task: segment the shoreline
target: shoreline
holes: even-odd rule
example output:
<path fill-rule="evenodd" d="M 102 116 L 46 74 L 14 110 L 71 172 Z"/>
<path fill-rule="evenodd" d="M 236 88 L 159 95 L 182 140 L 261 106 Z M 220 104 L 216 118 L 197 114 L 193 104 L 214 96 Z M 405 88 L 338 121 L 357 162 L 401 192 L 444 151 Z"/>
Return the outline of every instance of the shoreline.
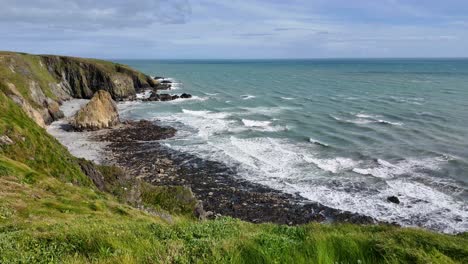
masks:
<path fill-rule="evenodd" d="M 106 149 L 110 154 L 105 162 L 124 168 L 130 176 L 141 179 L 151 184 L 159 186 L 189 186 L 196 198 L 201 201 L 209 219 L 219 216 L 228 216 L 255 223 L 267 222 L 292 225 L 303 224 L 310 222 L 346 222 L 358 224 L 372 224 L 378 222 L 371 217 L 339 210 L 306 200 L 298 195 L 293 195 L 242 179 L 236 176 L 235 168 L 231 168 L 221 163 L 202 159 L 193 155 L 174 150 L 167 147 L 158 141 L 174 136 L 176 130 L 171 127 L 161 126 L 147 120 L 129 121 L 120 126 L 92 138 L 99 142 L 108 142 Z"/>
<path fill-rule="evenodd" d="M 176 128 L 158 125 L 153 122 L 145 120 L 133 121 L 125 121 L 114 128 L 88 132 L 81 132 L 69 131 L 68 120 L 76 111 L 78 107 L 83 101 L 73 99 L 63 104 L 65 118 L 52 123 L 46 130 L 65 145 L 74 156 L 87 159 L 99 164 L 120 166 L 131 177 L 142 180 L 156 186 L 187 186 L 201 203 L 208 219 L 223 216 L 228 216 L 255 223 L 267 222 L 292 225 L 303 224 L 310 222 L 346 222 L 358 224 L 372 224 L 380 222 L 371 217 L 339 210 L 306 200 L 298 195 L 290 194 L 259 184 L 238 177 L 235 168 L 231 168 L 219 162 L 205 160 L 196 156 L 171 149 L 159 141 L 175 136 Z"/>

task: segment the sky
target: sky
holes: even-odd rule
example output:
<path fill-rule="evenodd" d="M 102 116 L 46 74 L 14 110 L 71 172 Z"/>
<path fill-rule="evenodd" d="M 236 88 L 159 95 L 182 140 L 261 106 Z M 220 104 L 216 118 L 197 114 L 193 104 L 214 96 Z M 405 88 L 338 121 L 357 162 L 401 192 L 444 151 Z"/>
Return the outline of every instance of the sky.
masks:
<path fill-rule="evenodd" d="M 55 54 L 114 59 L 224 59 L 310 58 L 427 57 L 468 57 L 468 0 L 244 0 L 40 0 L 0 0 L 0 49 L 40 54 Z"/>

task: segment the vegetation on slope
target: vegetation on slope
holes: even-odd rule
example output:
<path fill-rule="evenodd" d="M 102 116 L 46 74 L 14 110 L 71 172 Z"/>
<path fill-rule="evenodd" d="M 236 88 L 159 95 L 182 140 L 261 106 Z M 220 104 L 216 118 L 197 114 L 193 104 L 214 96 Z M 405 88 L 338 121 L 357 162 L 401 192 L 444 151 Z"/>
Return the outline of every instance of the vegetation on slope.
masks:
<path fill-rule="evenodd" d="M 439 234 L 423 230 L 390 226 L 362 226 L 343 224 L 310 224 L 292 227 L 272 224 L 253 224 L 226 217 L 208 221 L 199 221 L 192 215 L 196 202 L 183 187 L 157 187 L 125 178 L 125 172 L 118 168 L 102 166 L 98 168 L 105 181 L 104 191 L 99 191 L 81 170 L 79 161 L 24 113 L 22 109 L 5 94 L 6 86 L 0 88 L 0 183 L 0 263 L 468 263 L 468 236 Z"/>

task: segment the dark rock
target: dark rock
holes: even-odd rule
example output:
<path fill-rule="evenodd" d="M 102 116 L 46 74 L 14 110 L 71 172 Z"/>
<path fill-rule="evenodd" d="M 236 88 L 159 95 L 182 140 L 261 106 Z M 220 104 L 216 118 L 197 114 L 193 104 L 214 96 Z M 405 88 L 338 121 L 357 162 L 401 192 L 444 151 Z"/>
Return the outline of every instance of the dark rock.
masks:
<path fill-rule="evenodd" d="M 105 183 L 103 175 L 100 172 L 92 162 L 84 159 L 79 159 L 78 162 L 84 174 L 88 176 L 93 182 L 97 188 L 101 191 L 105 191 Z"/>
<path fill-rule="evenodd" d="M 155 92 L 151 92 L 150 96 L 145 100 L 148 101 L 161 101 L 159 94 L 158 94 Z"/>
<path fill-rule="evenodd" d="M 148 141 L 153 141 L 157 140 L 166 139 L 174 136 L 176 132 L 175 128 L 169 127 L 161 127 L 156 125 L 149 121 L 145 120 L 138 121 L 128 121 L 121 127 L 111 130 L 104 135 L 99 137 L 99 139 L 104 141 L 111 142 L 128 142 L 139 141 L 143 142 Z M 160 163 L 167 164 L 164 159 L 161 159 Z M 154 161 L 150 164 L 154 166 Z M 144 166 L 147 167 L 152 167 L 150 166 Z"/>
<path fill-rule="evenodd" d="M 192 95 L 190 94 L 184 93 L 180 96 L 180 98 L 189 99 L 187 98 L 192 98 Z"/>
<path fill-rule="evenodd" d="M 164 79 L 164 77 L 155 76 L 153 79 L 155 80 Z"/>
<path fill-rule="evenodd" d="M 173 100 L 172 95 L 168 94 L 161 94 L 159 95 L 160 101 L 169 101 Z"/>
<path fill-rule="evenodd" d="M 392 203 L 399 204 L 400 204 L 400 199 L 399 201 L 398 197 L 394 196 L 389 196 L 388 198 L 387 196 L 387 201 Z"/>
<path fill-rule="evenodd" d="M 172 84 L 172 81 L 166 80 L 164 80 L 159 83 L 163 84 Z"/>
<path fill-rule="evenodd" d="M 178 95 L 172 95 L 172 100 L 178 99 L 181 97 Z"/>

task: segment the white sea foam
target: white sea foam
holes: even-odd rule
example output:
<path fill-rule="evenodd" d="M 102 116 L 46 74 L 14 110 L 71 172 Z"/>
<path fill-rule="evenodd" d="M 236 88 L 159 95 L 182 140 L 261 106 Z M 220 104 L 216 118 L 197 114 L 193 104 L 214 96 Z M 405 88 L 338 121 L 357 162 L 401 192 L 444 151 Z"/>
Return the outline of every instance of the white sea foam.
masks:
<path fill-rule="evenodd" d="M 338 157 L 331 159 L 324 159 L 312 157 L 304 156 L 305 160 L 314 164 L 321 169 L 329 172 L 336 173 L 343 171 L 349 170 L 351 169 L 358 164 L 358 162 L 351 159 L 350 158 Z"/>
<path fill-rule="evenodd" d="M 379 166 L 367 168 L 359 168 L 357 167 L 352 170 L 355 172 L 364 175 L 371 175 L 375 177 L 382 178 L 391 178 L 402 175 L 406 174 L 411 175 L 415 175 L 420 174 L 419 171 L 428 169 L 432 170 L 436 170 L 440 169 L 441 164 L 446 162 L 446 159 L 442 158 L 431 158 L 419 159 L 409 158 L 411 159 L 406 159 L 395 164 L 393 164 L 387 161 L 380 159 L 376 160 Z"/>
<path fill-rule="evenodd" d="M 136 99 L 141 99 L 139 100 L 147 99 L 151 96 L 152 92 L 151 90 L 146 90 L 144 91 L 136 94 Z"/>
<path fill-rule="evenodd" d="M 202 97 L 193 95 L 191 98 L 176 98 L 178 99 L 163 102 L 163 103 L 176 104 L 185 102 L 200 101 L 205 101 L 209 99 L 208 97 Z"/>
<path fill-rule="evenodd" d="M 324 147 L 329 147 L 329 145 L 318 140 L 311 138 L 309 138 L 309 142 L 319 145 L 323 146 Z"/>
<path fill-rule="evenodd" d="M 245 119 L 242 119 L 243 124 L 248 127 L 267 127 L 272 125 L 271 121 L 261 121 Z"/>
<path fill-rule="evenodd" d="M 255 130 L 267 132 L 273 132 L 289 130 L 287 126 L 276 125 L 272 125 L 272 121 L 260 121 L 256 120 L 242 119 L 242 124 L 243 122 L 244 126 Z"/>
<path fill-rule="evenodd" d="M 249 94 L 245 95 L 241 95 L 241 97 L 243 100 L 247 100 L 252 99 L 257 97 L 253 95 L 247 95 Z"/>
<path fill-rule="evenodd" d="M 201 117 L 205 117 L 207 119 L 222 119 L 227 117 L 231 115 L 230 114 L 226 112 L 215 112 L 203 110 L 197 110 L 199 111 L 193 110 L 182 109 L 182 112 L 188 114 L 195 116 Z"/>
<path fill-rule="evenodd" d="M 402 126 L 404 124 L 401 122 L 394 122 L 382 119 L 379 118 L 383 117 L 379 115 L 375 115 L 360 113 L 353 115 L 358 118 L 353 119 L 349 119 L 337 117 L 333 115 L 330 115 L 332 118 L 338 121 L 343 122 L 351 123 L 359 125 L 370 124 L 374 123 L 381 124 L 398 126 Z"/>
<path fill-rule="evenodd" d="M 63 145 L 69 150 L 71 154 L 77 157 L 84 158 L 99 163 L 102 161 L 103 154 L 106 143 L 100 142 L 96 142 L 90 139 L 90 136 L 95 132 L 74 132 L 66 131 L 65 127 L 69 126 L 69 119 L 83 106 L 90 100 L 83 99 L 73 99 L 63 103 L 60 108 L 63 112 L 66 118 L 51 123 L 47 128 L 47 132 L 56 138 Z"/>
<path fill-rule="evenodd" d="M 296 98 L 288 97 L 280 97 L 284 100 L 293 100 Z"/>

